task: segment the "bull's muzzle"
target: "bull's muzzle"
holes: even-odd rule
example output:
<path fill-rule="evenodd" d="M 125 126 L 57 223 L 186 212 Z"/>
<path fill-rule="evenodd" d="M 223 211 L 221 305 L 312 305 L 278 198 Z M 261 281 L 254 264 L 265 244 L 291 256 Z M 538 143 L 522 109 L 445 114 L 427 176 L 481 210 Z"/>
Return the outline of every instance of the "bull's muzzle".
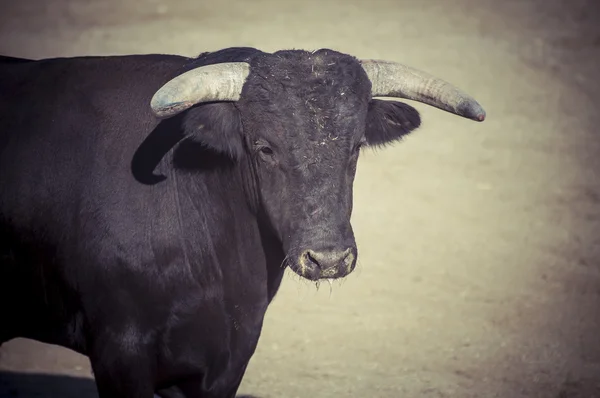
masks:
<path fill-rule="evenodd" d="M 322 250 L 310 249 L 302 251 L 297 261 L 297 266 L 290 267 L 301 276 L 310 280 L 327 279 L 334 279 L 343 277 L 352 272 L 356 265 L 357 251 L 355 247 L 349 247 L 344 249 L 332 249 Z"/>

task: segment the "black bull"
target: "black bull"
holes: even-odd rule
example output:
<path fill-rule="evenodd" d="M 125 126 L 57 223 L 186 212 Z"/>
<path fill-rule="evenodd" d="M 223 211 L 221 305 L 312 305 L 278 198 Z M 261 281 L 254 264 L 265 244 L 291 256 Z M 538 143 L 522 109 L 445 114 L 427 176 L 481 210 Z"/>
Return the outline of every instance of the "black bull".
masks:
<path fill-rule="evenodd" d="M 34 61 L 4 57 L 0 61 L 0 343 L 20 336 L 67 347 L 89 356 L 101 397 L 150 397 L 155 391 L 165 396 L 206 397 L 233 397 L 256 346 L 267 307 L 275 295 L 286 267 L 310 280 L 343 277 L 353 270 L 358 255 L 350 222 L 353 182 L 360 146 L 381 146 L 398 140 L 421 124 L 418 112 L 404 103 L 374 99 L 376 95 L 414 99 L 474 120 L 484 120 L 485 112 L 474 100 L 447 83 L 398 64 L 360 60 L 330 50 L 265 53 L 251 48 L 232 48 L 192 58 L 160 55 L 58 59 Z"/>

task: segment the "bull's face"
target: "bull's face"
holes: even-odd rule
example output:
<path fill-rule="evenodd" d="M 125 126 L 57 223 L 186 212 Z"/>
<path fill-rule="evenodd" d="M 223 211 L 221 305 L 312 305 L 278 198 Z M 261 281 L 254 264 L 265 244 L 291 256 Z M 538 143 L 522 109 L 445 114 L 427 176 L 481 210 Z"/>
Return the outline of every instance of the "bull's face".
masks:
<path fill-rule="evenodd" d="M 237 106 L 241 114 L 246 147 L 254 167 L 261 204 L 274 229 L 281 239 L 287 255 L 286 261 L 292 270 L 304 277 L 312 280 L 343 277 L 355 268 L 357 251 L 350 220 L 352 209 L 352 189 L 360 148 L 366 142 L 365 131 L 371 88 L 369 80 L 359 63 L 352 58 L 318 52 L 314 54 L 288 52 L 275 57 L 263 57 L 256 59 Z"/>
<path fill-rule="evenodd" d="M 253 57 L 243 72 L 242 85 L 236 88 L 230 75 L 221 76 L 221 80 L 204 82 L 212 92 L 211 100 L 227 98 L 236 102 L 208 104 L 190 111 L 185 123 L 192 129 L 197 125 L 203 126 L 204 142 L 216 149 L 228 152 L 246 172 L 249 198 L 282 242 L 286 255 L 286 262 L 294 272 L 310 280 L 344 277 L 355 268 L 357 251 L 350 220 L 352 209 L 352 190 L 359 153 L 364 145 L 383 145 L 398 139 L 420 125 L 419 113 L 407 104 L 372 99 L 373 94 L 385 95 L 382 91 L 398 90 L 397 85 L 415 84 L 405 77 L 401 82 L 372 80 L 395 64 L 377 64 L 370 69 L 352 57 L 328 50 L 311 53 L 302 51 L 286 51 L 273 54 L 263 54 Z M 414 88 L 429 103 L 468 117 L 483 120 L 483 111 L 474 100 L 462 97 L 456 100 L 457 91 L 444 91 L 438 100 L 427 88 L 441 90 L 438 79 L 426 87 Z M 157 94 L 152 105 L 159 115 L 176 112 L 199 100 L 182 98 L 166 101 Z M 166 90 L 167 94 L 184 90 L 185 78 Z M 229 80 L 229 85 L 223 88 L 218 85 Z M 227 95 L 213 95 L 228 91 Z"/>

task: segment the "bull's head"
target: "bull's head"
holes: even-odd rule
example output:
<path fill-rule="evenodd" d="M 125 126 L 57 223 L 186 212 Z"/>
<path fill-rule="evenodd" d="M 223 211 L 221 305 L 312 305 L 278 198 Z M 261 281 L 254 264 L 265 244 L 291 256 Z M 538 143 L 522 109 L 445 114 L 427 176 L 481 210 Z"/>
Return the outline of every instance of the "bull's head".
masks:
<path fill-rule="evenodd" d="M 378 96 L 416 100 L 477 121 L 483 121 L 486 113 L 476 101 L 450 84 L 417 70 L 395 63 L 379 61 L 360 61 L 352 57 L 329 50 L 315 52 L 289 51 L 258 55 L 246 62 L 215 64 L 196 68 L 171 80 L 155 94 L 150 106 L 158 117 L 168 117 L 203 103 L 187 116 L 186 122 L 204 126 L 204 141 L 219 150 L 226 151 L 244 166 L 252 171 L 253 189 L 263 212 L 283 244 L 289 267 L 298 274 L 311 280 L 343 277 L 354 269 L 357 257 L 356 246 L 350 222 L 352 207 L 352 188 L 360 146 L 376 146 L 393 142 L 420 125 L 420 117 L 415 109 L 403 103 L 373 99 Z M 214 120 L 219 115 L 229 120 Z"/>

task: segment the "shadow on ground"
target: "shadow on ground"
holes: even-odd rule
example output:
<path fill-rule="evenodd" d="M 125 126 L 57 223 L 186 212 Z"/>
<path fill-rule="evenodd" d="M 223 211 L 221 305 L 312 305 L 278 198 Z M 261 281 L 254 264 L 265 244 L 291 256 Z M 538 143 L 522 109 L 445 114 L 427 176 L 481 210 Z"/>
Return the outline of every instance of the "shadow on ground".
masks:
<path fill-rule="evenodd" d="M 6 372 L 0 372 L 0 398 L 98 398 L 96 387 L 93 379 L 63 375 L 32 373 Z M 248 395 L 243 395 L 236 398 L 259 398 L 259 397 Z"/>
<path fill-rule="evenodd" d="M 29 373 L 5 372 L 0 372 L 0 398 L 49 398 L 53 397 L 70 398 L 96 398 L 98 397 L 94 380 L 90 378 L 76 377 L 64 375 Z"/>

